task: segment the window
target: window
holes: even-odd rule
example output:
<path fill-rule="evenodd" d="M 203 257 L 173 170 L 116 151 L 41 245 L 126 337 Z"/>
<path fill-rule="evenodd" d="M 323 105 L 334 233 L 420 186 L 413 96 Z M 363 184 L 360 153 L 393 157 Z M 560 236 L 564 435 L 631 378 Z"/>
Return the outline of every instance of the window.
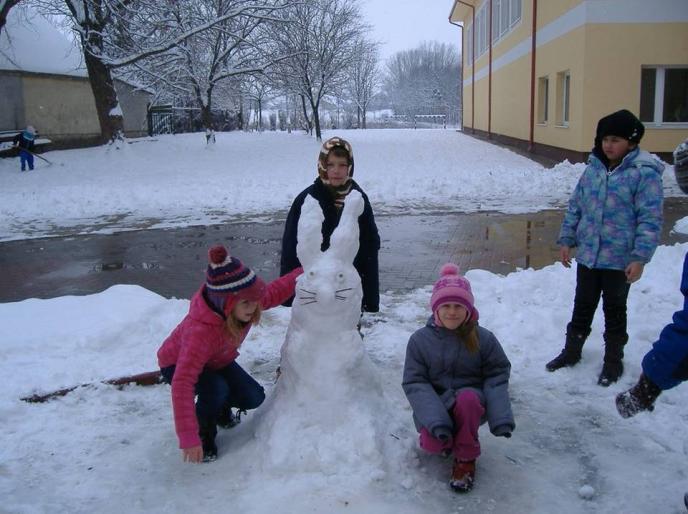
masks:
<path fill-rule="evenodd" d="M 510 17 L 509 15 L 510 22 L 510 26 L 515 25 L 521 18 L 521 11 L 522 7 L 521 4 L 522 0 L 510 0 Z"/>
<path fill-rule="evenodd" d="M 522 0 L 492 0 L 492 17 L 491 21 L 492 39 L 492 43 L 494 44 L 507 34 L 521 18 L 521 6 Z M 478 58 L 489 48 L 490 23 L 489 0 L 485 0 L 478 9 L 475 15 L 475 57 Z M 472 27 L 468 27 L 467 32 L 472 32 Z"/>
<path fill-rule="evenodd" d="M 640 119 L 644 122 L 649 122 L 658 125 L 665 123 L 688 123 L 688 68 L 674 67 L 645 67 L 641 71 Z"/>
<path fill-rule="evenodd" d="M 538 78 L 538 124 L 546 124 L 548 120 L 549 87 L 549 78 L 547 76 Z"/>
<path fill-rule="evenodd" d="M 570 99 L 570 72 L 568 71 L 557 73 L 557 98 L 556 121 L 556 126 L 568 127 L 569 121 Z"/>

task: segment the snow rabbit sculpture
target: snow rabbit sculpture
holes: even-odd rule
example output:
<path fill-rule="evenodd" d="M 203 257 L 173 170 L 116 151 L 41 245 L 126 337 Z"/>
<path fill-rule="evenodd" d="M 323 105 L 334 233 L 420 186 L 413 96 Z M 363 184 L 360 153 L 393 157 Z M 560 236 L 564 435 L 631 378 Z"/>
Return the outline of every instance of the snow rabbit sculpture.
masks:
<path fill-rule="evenodd" d="M 386 404 L 376 370 L 365 351 L 357 326 L 361 313 L 362 291 L 360 277 L 352 264 L 359 245 L 358 219 L 365 205 L 360 193 L 354 190 L 347 197 L 340 221 L 331 238 L 330 246 L 325 252 L 321 251 L 323 214 L 317 201 L 309 196 L 303 205 L 298 227 L 297 255 L 305 271 L 297 280 L 291 320 L 281 352 L 281 374 L 272 393 L 257 414 L 256 438 L 269 448 L 263 448 L 271 469 L 283 468 L 322 472 L 329 474 L 341 472 L 348 468 L 381 470 L 383 463 L 380 440 L 389 439 L 381 420 L 385 419 Z"/>

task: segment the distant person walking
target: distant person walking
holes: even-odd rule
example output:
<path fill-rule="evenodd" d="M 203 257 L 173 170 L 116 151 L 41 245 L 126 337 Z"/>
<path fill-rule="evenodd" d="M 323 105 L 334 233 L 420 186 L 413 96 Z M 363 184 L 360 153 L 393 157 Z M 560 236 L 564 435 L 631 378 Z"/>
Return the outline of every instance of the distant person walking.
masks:
<path fill-rule="evenodd" d="M 21 165 L 21 171 L 26 171 L 27 162 L 29 170 L 34 170 L 34 157 L 32 153 L 34 149 L 34 143 L 36 132 L 33 126 L 29 125 L 25 130 L 15 136 L 13 142 L 15 147 L 19 148 L 19 154 Z"/>

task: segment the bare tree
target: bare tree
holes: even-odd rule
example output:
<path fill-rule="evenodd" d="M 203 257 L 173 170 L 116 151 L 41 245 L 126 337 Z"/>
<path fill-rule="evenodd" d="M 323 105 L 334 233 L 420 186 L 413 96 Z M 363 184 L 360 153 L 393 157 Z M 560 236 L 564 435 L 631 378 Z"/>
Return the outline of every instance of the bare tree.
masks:
<path fill-rule="evenodd" d="M 263 118 L 263 109 L 265 105 L 269 100 L 274 91 L 274 79 L 267 74 L 252 74 L 244 77 L 241 87 L 244 97 L 252 103 L 254 112 L 256 119 L 256 128 L 259 132 L 263 130 L 262 120 Z"/>
<path fill-rule="evenodd" d="M 6 23 L 9 12 L 12 8 L 20 2 L 20 0 L 0 0 L 0 32 L 1 32 Z"/>
<path fill-rule="evenodd" d="M 368 107 L 372 99 L 381 83 L 381 72 L 379 66 L 379 43 L 360 38 L 354 45 L 354 60 L 352 64 L 350 77 L 347 83 L 347 89 L 352 100 L 356 108 L 356 116 L 358 127 L 365 129 L 367 124 L 366 120 Z"/>
<path fill-rule="evenodd" d="M 396 53 L 387 61 L 387 76 L 384 86 L 385 93 L 390 100 L 395 113 L 408 115 L 421 114 L 445 114 L 450 121 L 458 121 L 460 90 L 460 57 L 458 51 L 447 44 L 436 42 L 424 42 L 417 48 Z"/>
<path fill-rule="evenodd" d="M 139 63 L 161 56 L 156 62 L 159 67 L 163 62 L 170 66 L 167 73 L 172 75 L 181 73 L 177 67 L 171 67 L 185 57 L 189 58 L 189 51 L 197 45 L 192 39 L 222 24 L 231 24 L 233 19 L 268 18 L 271 11 L 283 4 L 278 0 L 224 0 L 195 2 L 191 0 L 162 0 L 154 3 L 140 0 L 29 0 L 44 12 L 50 14 L 61 14 L 68 18 L 81 43 L 98 114 L 103 141 L 112 141 L 123 136 L 123 121 L 113 80 L 113 70 L 133 66 L 143 69 Z M 207 84 L 199 83 L 196 91 L 198 100 L 206 112 L 210 112 L 212 93 L 205 95 Z M 222 42 L 216 39 L 215 57 L 221 56 L 227 49 L 222 47 Z M 183 18 L 185 23 L 180 23 L 180 12 L 186 9 L 193 9 L 194 16 Z M 227 28 L 215 30 L 215 34 L 226 33 Z M 217 9 L 208 8 L 207 4 L 217 4 Z M 290 1 L 284 0 L 285 6 Z"/>
<path fill-rule="evenodd" d="M 354 61 L 354 46 L 368 28 L 364 23 L 356 0 L 304 0 L 288 10 L 288 24 L 276 25 L 273 35 L 275 47 L 280 54 L 292 56 L 279 64 L 276 72 L 280 79 L 280 89 L 298 95 L 304 119 L 308 122 L 308 128 L 314 128 L 317 140 L 322 139 L 319 109 L 324 96 L 335 91 L 343 84 Z"/>
<path fill-rule="evenodd" d="M 163 88 L 193 98 L 201 113 L 202 123 L 207 129 L 212 126 L 212 111 L 215 92 L 219 84 L 240 75 L 261 72 L 279 59 L 267 55 L 267 32 L 258 28 L 267 21 L 276 21 L 269 14 L 283 5 L 276 1 L 264 1 L 260 7 L 250 0 L 188 0 L 181 2 L 170 0 L 169 14 L 175 26 L 183 28 L 207 24 L 225 16 L 225 21 L 215 24 L 210 28 L 187 38 L 170 51 L 135 62 L 136 74 L 140 80 L 157 88 Z M 235 16 L 227 17 L 229 12 L 234 12 Z"/>

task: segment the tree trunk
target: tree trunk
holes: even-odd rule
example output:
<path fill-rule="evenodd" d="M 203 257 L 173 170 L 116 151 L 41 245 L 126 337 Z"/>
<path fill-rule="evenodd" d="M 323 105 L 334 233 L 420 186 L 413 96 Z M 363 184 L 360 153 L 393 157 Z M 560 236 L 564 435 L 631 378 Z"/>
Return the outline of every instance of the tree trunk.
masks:
<path fill-rule="evenodd" d="M 10 10 L 14 5 L 18 4 L 20 0 L 5 0 L 5 2 L 0 2 L 2 6 L 0 9 L 0 32 L 1 32 L 6 23 L 8 14 Z"/>
<path fill-rule="evenodd" d="M 311 101 L 311 105 L 313 114 L 313 120 L 315 128 L 315 133 L 317 141 L 322 141 L 322 137 L 321 130 L 319 115 L 319 103 L 314 105 Z"/>
<path fill-rule="evenodd" d="M 304 117 L 306 125 L 306 129 L 309 134 L 313 133 L 312 132 L 312 128 L 310 118 L 308 115 L 306 104 L 305 96 L 303 95 L 299 95 L 301 100 Z"/>
<path fill-rule="evenodd" d="M 201 105 L 201 121 L 204 129 L 212 129 L 212 118 L 211 109 L 209 105 Z"/>
<path fill-rule="evenodd" d="M 89 80 L 94 97 L 98 117 L 101 131 L 101 143 L 110 142 L 124 137 L 122 112 L 119 104 L 118 99 L 110 69 L 97 57 L 85 49 L 84 54 L 85 62 L 89 76 Z"/>
<path fill-rule="evenodd" d="M 365 129 L 367 128 L 367 111 L 364 107 L 362 110 L 361 108 L 362 114 L 361 113 L 362 122 L 362 128 Z"/>

